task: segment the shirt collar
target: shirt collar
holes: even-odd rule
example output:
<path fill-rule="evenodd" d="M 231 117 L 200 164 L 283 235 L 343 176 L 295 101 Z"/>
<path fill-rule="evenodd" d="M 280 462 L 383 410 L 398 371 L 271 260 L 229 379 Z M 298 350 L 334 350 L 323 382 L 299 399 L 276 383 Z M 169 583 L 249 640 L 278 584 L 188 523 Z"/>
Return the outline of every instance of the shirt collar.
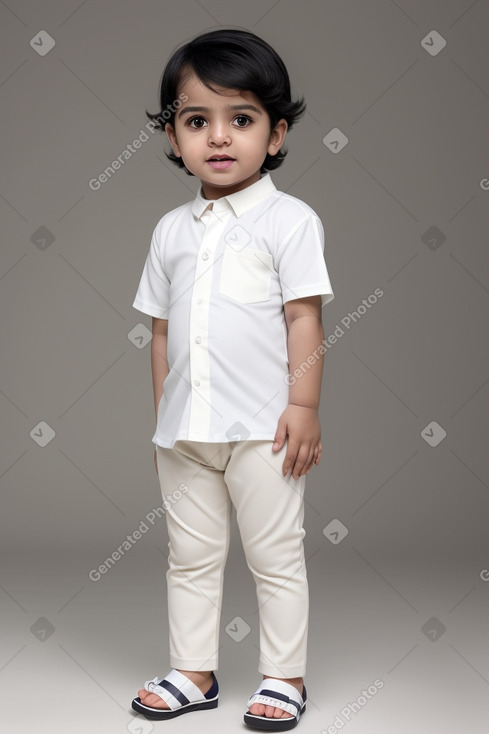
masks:
<path fill-rule="evenodd" d="M 239 217 L 255 205 L 260 202 L 276 189 L 269 173 L 266 173 L 255 183 L 239 191 L 215 200 L 209 200 L 203 197 L 202 184 L 191 207 L 194 217 L 200 219 L 208 207 L 210 203 L 213 203 L 212 211 L 217 215 L 232 210 L 237 217 Z"/>

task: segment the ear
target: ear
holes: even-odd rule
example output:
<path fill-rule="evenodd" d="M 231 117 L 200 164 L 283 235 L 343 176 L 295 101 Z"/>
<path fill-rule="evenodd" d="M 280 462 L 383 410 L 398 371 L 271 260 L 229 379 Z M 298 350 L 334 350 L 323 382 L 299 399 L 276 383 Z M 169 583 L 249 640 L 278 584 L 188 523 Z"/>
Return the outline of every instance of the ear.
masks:
<path fill-rule="evenodd" d="M 284 142 L 288 127 L 288 125 L 285 119 L 280 119 L 274 128 L 271 132 L 269 140 L 269 144 L 267 150 L 268 154 L 272 156 L 277 154 L 280 150 Z"/>
<path fill-rule="evenodd" d="M 174 153 L 176 157 L 181 157 L 181 153 L 178 144 L 175 131 L 171 124 L 167 122 L 165 126 L 165 132 L 167 136 L 172 147 Z"/>

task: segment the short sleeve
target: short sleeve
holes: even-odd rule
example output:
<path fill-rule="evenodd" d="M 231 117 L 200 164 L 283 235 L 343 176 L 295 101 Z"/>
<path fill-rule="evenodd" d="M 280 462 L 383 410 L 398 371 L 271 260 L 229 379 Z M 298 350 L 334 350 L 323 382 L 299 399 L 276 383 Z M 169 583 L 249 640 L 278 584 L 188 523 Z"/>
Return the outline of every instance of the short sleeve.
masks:
<path fill-rule="evenodd" d="M 158 234 L 158 228 L 156 228 L 152 237 L 150 247 L 133 305 L 134 308 L 144 313 L 157 318 L 164 319 L 168 319 L 168 312 L 170 300 L 170 282 L 164 271 L 161 259 L 161 255 Z"/>
<path fill-rule="evenodd" d="M 287 237 L 278 250 L 275 260 L 275 266 L 278 273 L 282 290 L 283 302 L 314 295 L 321 295 L 323 306 L 330 302 L 334 296 L 324 256 L 324 231 L 321 221 L 317 216 L 309 215 L 299 223 Z"/>

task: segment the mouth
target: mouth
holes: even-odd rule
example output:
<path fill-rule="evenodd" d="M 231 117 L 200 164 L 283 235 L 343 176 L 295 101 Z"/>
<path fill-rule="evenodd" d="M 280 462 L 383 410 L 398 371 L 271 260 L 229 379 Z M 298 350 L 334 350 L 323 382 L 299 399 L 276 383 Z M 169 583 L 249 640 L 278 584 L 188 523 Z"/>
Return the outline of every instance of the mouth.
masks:
<path fill-rule="evenodd" d="M 225 169 L 232 165 L 232 164 L 236 160 L 226 155 L 215 155 L 208 159 L 207 158 L 207 162 L 213 169 Z"/>

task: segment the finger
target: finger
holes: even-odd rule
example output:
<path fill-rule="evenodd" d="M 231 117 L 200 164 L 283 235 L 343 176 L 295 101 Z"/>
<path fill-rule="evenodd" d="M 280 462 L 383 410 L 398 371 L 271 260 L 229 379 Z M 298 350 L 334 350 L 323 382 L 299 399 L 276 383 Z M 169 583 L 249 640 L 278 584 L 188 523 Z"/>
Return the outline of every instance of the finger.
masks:
<path fill-rule="evenodd" d="M 311 448 L 308 458 L 301 472 L 301 476 L 306 475 L 312 468 L 314 466 L 315 456 L 314 450 Z"/>
<path fill-rule="evenodd" d="M 296 479 L 300 476 L 304 468 L 307 464 L 310 456 L 310 451 L 308 447 L 302 446 L 298 453 L 292 473 L 292 478 Z"/>
<path fill-rule="evenodd" d="M 274 442 L 272 448 L 273 451 L 277 451 L 281 449 L 285 442 L 287 433 L 286 429 L 286 425 L 279 421 L 276 432 L 274 438 Z"/>
<path fill-rule="evenodd" d="M 284 460 L 282 469 L 284 477 L 288 475 L 289 471 L 291 471 L 295 464 L 297 456 L 298 450 L 298 446 L 291 443 L 289 438 L 286 455 Z"/>
<path fill-rule="evenodd" d="M 315 455 L 313 450 L 311 450 L 308 460 L 305 465 L 301 473 L 301 475 L 305 475 L 313 468 L 315 460 Z"/>

